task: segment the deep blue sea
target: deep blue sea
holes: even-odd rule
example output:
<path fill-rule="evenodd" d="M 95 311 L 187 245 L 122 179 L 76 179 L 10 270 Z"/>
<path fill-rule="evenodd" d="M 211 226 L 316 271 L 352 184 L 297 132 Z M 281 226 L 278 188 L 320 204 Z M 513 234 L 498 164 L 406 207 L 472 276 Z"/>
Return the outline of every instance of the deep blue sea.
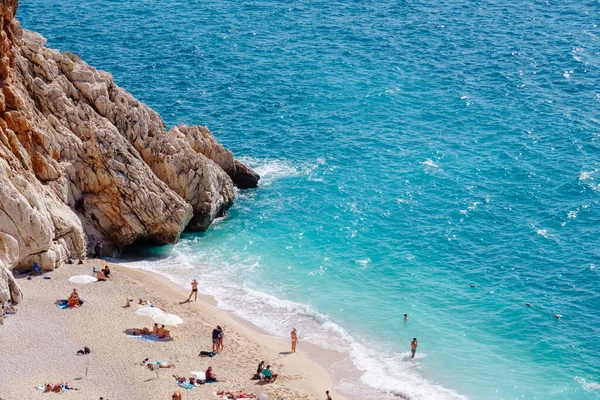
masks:
<path fill-rule="evenodd" d="M 219 304 L 275 335 L 286 337 L 295 326 L 302 340 L 344 352 L 346 359 L 330 368 L 337 381 L 331 391 L 357 399 L 387 399 L 390 392 L 414 399 L 600 399 L 600 1 L 562 1 L 324 1 L 300 0 L 293 2 L 199 0 L 21 0 L 18 17 L 24 27 L 46 35 L 49 47 L 72 51 L 96 67 L 111 72 L 118 84 L 159 112 L 169 126 L 182 122 L 207 125 L 219 140 L 262 175 L 260 189 L 240 192 L 235 206 L 205 234 L 185 235 L 177 246 L 150 250 L 152 258 L 128 264 L 158 271 L 183 284 L 197 277 L 204 292 L 215 296 Z M 417 358 L 410 360 L 410 340 L 419 338 Z"/>

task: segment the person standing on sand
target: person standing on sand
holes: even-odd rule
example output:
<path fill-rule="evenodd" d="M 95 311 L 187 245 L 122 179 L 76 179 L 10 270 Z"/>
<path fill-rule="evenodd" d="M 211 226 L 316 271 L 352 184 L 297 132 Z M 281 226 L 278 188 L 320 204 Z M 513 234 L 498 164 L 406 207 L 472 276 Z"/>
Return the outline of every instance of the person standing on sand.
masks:
<path fill-rule="evenodd" d="M 219 338 L 220 328 L 218 325 L 217 328 L 213 329 L 212 334 L 212 351 L 214 354 L 218 353 L 219 349 Z"/>
<path fill-rule="evenodd" d="M 413 339 L 411 343 L 411 348 L 412 358 L 414 359 L 418 344 L 417 342 L 417 338 L 413 338 Z"/>
<path fill-rule="evenodd" d="M 296 351 L 296 346 L 298 341 L 296 329 L 297 328 L 293 328 L 291 332 L 291 345 L 292 353 L 295 353 Z"/>
<path fill-rule="evenodd" d="M 196 279 L 194 279 L 191 283 L 192 289 L 190 294 L 187 300 L 187 302 L 191 301 L 191 298 L 193 294 L 194 296 L 194 301 L 197 301 L 198 285 L 198 283 Z"/>
<path fill-rule="evenodd" d="M 223 351 L 224 345 L 223 346 L 224 333 L 223 329 L 219 326 L 216 327 L 219 329 L 218 342 L 218 351 Z"/>

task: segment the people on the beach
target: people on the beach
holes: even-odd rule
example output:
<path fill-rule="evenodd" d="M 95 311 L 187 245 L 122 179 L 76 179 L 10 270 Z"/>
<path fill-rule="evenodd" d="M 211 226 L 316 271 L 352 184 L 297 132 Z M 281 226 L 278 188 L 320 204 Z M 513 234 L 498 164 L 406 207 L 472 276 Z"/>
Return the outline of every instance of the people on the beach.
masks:
<path fill-rule="evenodd" d="M 106 278 L 103 270 L 98 270 L 97 272 L 96 279 L 99 281 L 106 281 Z"/>
<path fill-rule="evenodd" d="M 206 382 L 217 382 L 218 380 L 218 378 L 216 374 L 214 374 L 214 373 L 211 366 L 209 366 L 205 372 Z"/>
<path fill-rule="evenodd" d="M 73 291 L 68 299 L 68 307 L 72 308 L 75 307 L 80 307 L 81 303 L 78 293 L 76 289 L 73 289 Z"/>
<path fill-rule="evenodd" d="M 255 373 L 252 378 L 254 380 L 259 380 L 263 378 L 261 376 L 263 368 L 265 364 L 265 361 L 261 361 L 258 365 L 258 366 Z"/>
<path fill-rule="evenodd" d="M 255 395 L 251 393 L 247 393 L 243 391 L 220 390 L 215 393 L 221 398 L 228 399 L 246 399 L 253 398 L 257 397 Z"/>
<path fill-rule="evenodd" d="M 271 367 L 270 365 L 266 365 L 268 366 L 262 370 L 262 373 L 264 377 L 264 380 L 268 382 L 275 382 L 278 376 L 278 374 L 272 372 Z"/>
<path fill-rule="evenodd" d="M 414 359 L 418 344 L 417 342 L 417 338 L 413 338 L 413 339 L 411 343 L 411 350 L 412 356 L 410 357 Z"/>
<path fill-rule="evenodd" d="M 220 330 L 221 330 L 220 326 L 218 326 L 212 330 L 212 352 L 216 354 L 217 353 L 219 352 L 219 338 Z"/>
<path fill-rule="evenodd" d="M 142 363 L 149 369 L 154 370 L 158 368 L 162 369 L 165 368 L 175 368 L 175 364 L 171 362 L 167 362 L 161 361 L 152 362 L 147 359 Z"/>
<path fill-rule="evenodd" d="M 105 277 L 108 278 L 110 277 L 111 272 L 108 265 L 105 265 L 105 268 L 101 271 L 103 271 Z"/>
<path fill-rule="evenodd" d="M 159 334 L 159 328 L 157 323 L 154 323 L 153 329 L 152 330 L 152 334 L 158 336 Z"/>
<path fill-rule="evenodd" d="M 330 397 L 329 391 L 326 391 L 326 400 L 332 400 L 331 395 Z"/>
<path fill-rule="evenodd" d="M 296 346 L 298 341 L 296 328 L 293 328 L 290 334 L 291 336 L 291 349 L 292 353 L 295 353 L 296 351 Z"/>
<path fill-rule="evenodd" d="M 134 328 L 126 329 L 125 332 L 126 334 L 134 336 L 149 335 L 153 333 L 146 327 L 142 327 L 144 328 Z"/>
<path fill-rule="evenodd" d="M 165 325 L 163 325 L 159 328 L 158 329 L 158 334 L 157 332 L 158 337 L 162 339 L 165 338 L 171 338 L 170 333 L 170 331 L 165 329 Z"/>
<path fill-rule="evenodd" d="M 182 400 L 182 397 L 180 392 L 178 391 L 176 392 L 174 392 L 172 396 L 172 400 Z"/>
<path fill-rule="evenodd" d="M 16 314 L 17 310 L 16 309 L 13 305 L 11 300 L 7 300 L 2 306 L 2 314 Z"/>
<path fill-rule="evenodd" d="M 192 288 L 189 296 L 187 300 L 188 302 L 192 300 L 191 299 L 192 295 L 194 295 L 194 301 L 197 301 L 198 286 L 198 282 L 195 278 L 191 283 Z"/>
<path fill-rule="evenodd" d="M 223 329 L 219 326 L 217 328 L 219 329 L 218 342 L 218 352 L 223 351 L 224 345 L 223 346 L 224 333 Z"/>

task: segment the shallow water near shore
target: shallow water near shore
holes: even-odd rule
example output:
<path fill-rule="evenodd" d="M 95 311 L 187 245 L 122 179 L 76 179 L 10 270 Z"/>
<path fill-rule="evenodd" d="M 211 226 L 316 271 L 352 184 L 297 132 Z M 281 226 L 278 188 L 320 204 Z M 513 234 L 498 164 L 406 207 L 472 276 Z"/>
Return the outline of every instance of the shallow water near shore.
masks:
<path fill-rule="evenodd" d="M 116 82 L 160 113 L 169 126 L 182 122 L 208 125 L 218 139 L 262 175 L 261 188 L 242 192 L 228 215 L 203 234 L 185 235 L 175 247 L 146 249 L 145 260 L 124 259 L 128 265 L 151 269 L 184 284 L 197 277 L 203 292 L 214 296 L 219 304 L 274 335 L 285 337 L 296 326 L 301 339 L 348 354 L 348 363 L 333 368 L 333 375 L 345 378 L 334 389 L 354 398 L 373 398 L 374 388 L 413 399 L 600 399 L 600 273 L 598 224 L 600 220 L 600 99 L 599 2 L 520 3 L 518 7 L 501 3 L 388 1 L 351 3 L 299 1 L 288 5 L 257 1 L 241 3 L 185 1 L 22 0 L 18 16 L 24 28 L 38 31 L 49 39 L 48 46 L 77 53 L 90 64 L 113 73 Z M 410 360 L 410 339 L 419 338 L 418 358 Z"/>

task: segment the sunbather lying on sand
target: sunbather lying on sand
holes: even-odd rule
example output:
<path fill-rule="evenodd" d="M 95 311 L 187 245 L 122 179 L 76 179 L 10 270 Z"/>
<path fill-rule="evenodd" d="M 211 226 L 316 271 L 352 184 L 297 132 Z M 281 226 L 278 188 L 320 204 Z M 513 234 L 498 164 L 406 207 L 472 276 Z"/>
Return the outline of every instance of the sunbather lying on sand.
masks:
<path fill-rule="evenodd" d="M 159 361 L 153 362 L 145 360 L 144 364 L 148 369 L 153 370 L 157 369 L 158 368 L 175 368 L 175 364 L 174 364 L 170 362 Z"/>
<path fill-rule="evenodd" d="M 145 327 L 141 329 L 137 328 L 133 328 L 127 329 L 125 331 L 126 334 L 135 336 L 139 336 L 144 334 L 149 335 L 153 334 L 152 333 L 148 328 Z"/>
<path fill-rule="evenodd" d="M 225 390 L 221 390 L 217 392 L 217 395 L 222 396 L 222 398 L 231 399 L 241 399 L 253 398 L 257 397 L 252 393 L 248 394 L 243 391 L 235 391 Z"/>

